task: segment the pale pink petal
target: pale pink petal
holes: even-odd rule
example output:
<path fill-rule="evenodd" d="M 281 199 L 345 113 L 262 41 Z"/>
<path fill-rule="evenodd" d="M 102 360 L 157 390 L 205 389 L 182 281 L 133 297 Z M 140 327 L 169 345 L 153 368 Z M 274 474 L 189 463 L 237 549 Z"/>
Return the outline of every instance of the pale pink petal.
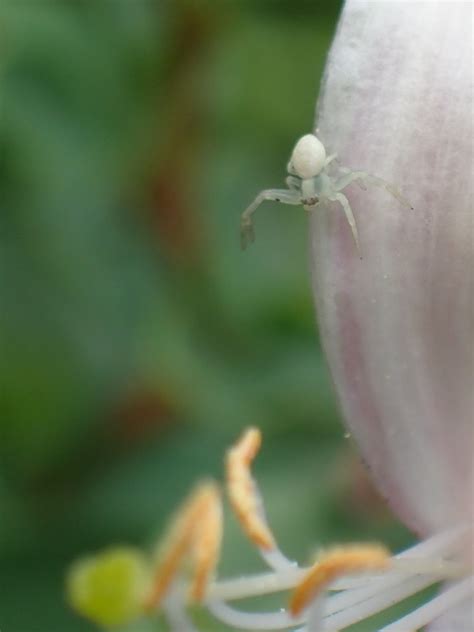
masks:
<path fill-rule="evenodd" d="M 346 190 L 356 216 L 363 259 L 359 258 L 342 211 L 337 205 L 313 213 L 311 228 L 313 283 L 323 342 L 344 415 L 379 486 L 404 521 L 421 532 L 431 532 L 459 520 L 473 520 L 474 396 L 474 361 L 473 136 L 472 76 L 473 66 L 472 4 L 464 2 L 365 2 L 351 0 L 346 4 L 328 61 L 317 123 L 329 153 L 338 152 L 342 165 L 367 171 L 393 183 L 414 206 L 414 210 L 407 209 L 384 190 L 371 188 L 364 192 L 353 185 Z"/>

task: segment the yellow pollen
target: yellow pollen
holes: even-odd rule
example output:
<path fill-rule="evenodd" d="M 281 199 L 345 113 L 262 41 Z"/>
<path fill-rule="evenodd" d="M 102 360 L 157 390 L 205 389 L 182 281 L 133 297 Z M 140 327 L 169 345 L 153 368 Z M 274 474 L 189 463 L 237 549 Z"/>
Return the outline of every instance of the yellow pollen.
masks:
<path fill-rule="evenodd" d="M 220 492 L 216 483 L 212 481 L 207 481 L 198 485 L 194 491 L 183 504 L 172 521 L 165 538 L 160 561 L 155 571 L 153 586 L 144 604 L 146 609 L 154 609 L 159 605 L 176 575 L 183 560 L 190 552 L 194 554 L 195 570 L 191 591 L 192 596 L 196 599 L 201 599 L 205 592 L 205 588 L 219 556 L 222 527 L 222 517 Z"/>
<path fill-rule="evenodd" d="M 336 547 L 321 553 L 318 560 L 309 570 L 294 590 L 290 600 L 289 608 L 292 615 L 297 616 L 308 606 L 313 599 L 330 584 L 340 577 L 351 573 L 375 570 L 386 570 L 390 565 L 390 553 L 383 545 L 373 544 L 361 544 Z"/>
<path fill-rule="evenodd" d="M 230 502 L 243 530 L 251 541 L 257 546 L 265 550 L 273 550 L 276 546 L 274 538 L 265 522 L 260 516 L 260 502 L 254 481 L 251 474 L 250 465 L 260 449 L 261 441 L 261 434 L 258 428 L 248 428 L 236 445 L 228 451 L 226 461 L 227 490 Z"/>

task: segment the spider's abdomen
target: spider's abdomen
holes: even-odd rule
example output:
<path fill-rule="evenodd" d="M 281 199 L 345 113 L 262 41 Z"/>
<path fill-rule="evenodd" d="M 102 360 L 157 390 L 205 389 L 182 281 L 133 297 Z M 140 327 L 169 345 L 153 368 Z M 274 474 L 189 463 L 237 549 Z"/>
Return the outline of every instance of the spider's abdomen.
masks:
<path fill-rule="evenodd" d="M 300 178 L 305 179 L 313 178 L 320 173 L 324 166 L 326 158 L 326 152 L 324 146 L 314 134 L 307 134 L 300 138 L 294 147 L 290 161 L 290 164 L 294 171 Z"/>

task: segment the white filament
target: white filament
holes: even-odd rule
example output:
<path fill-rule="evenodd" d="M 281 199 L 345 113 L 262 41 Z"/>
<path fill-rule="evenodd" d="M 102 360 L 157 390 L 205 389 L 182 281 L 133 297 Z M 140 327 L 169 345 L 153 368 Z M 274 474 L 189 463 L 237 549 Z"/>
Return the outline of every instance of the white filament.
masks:
<path fill-rule="evenodd" d="M 302 617 L 292 617 L 286 610 L 282 610 L 275 612 L 261 612 L 257 613 L 245 612 L 231 607 L 222 601 L 214 600 L 206 604 L 208 608 L 213 615 L 224 623 L 238 629 L 258 631 L 263 630 L 281 630 L 290 628 L 301 624 L 307 620 L 306 616 Z"/>
<path fill-rule="evenodd" d="M 416 630 L 432 621 L 452 608 L 468 599 L 472 599 L 474 595 L 474 577 L 471 576 L 445 590 L 433 599 L 401 619 L 383 628 L 380 632 L 407 632 L 407 630 Z"/>
<path fill-rule="evenodd" d="M 199 632 L 195 627 L 187 615 L 186 610 L 186 589 L 183 583 L 179 582 L 174 584 L 167 595 L 163 605 L 164 613 L 170 625 L 171 630 L 175 630 L 181 632 Z"/>
<path fill-rule="evenodd" d="M 421 567 L 426 566 L 425 558 L 432 556 L 447 555 L 455 552 L 459 545 L 460 530 L 456 529 L 450 532 L 437 535 L 394 557 L 396 571 L 373 577 L 370 581 L 367 577 L 362 587 L 350 590 L 342 591 L 338 594 L 328 598 L 326 604 L 326 614 L 331 615 L 340 611 L 355 607 L 362 602 L 366 602 L 366 608 L 373 614 L 383 609 L 373 611 L 372 609 L 377 602 L 373 598 L 380 594 L 384 596 L 390 606 L 391 595 L 397 594 L 396 590 L 403 590 L 412 580 L 413 584 L 412 592 L 407 594 L 413 594 L 422 588 L 416 588 L 417 581 L 423 583 L 423 588 L 437 582 L 447 577 L 441 570 L 442 566 L 437 560 L 433 564 L 436 571 L 425 574 L 416 568 L 416 558 L 423 556 Z M 404 560 L 412 560 L 414 572 L 402 572 L 397 569 L 402 568 Z M 365 613 L 365 617 L 371 616 Z"/>
<path fill-rule="evenodd" d="M 260 554 L 263 559 L 270 568 L 277 572 L 290 572 L 298 569 L 297 563 L 288 559 L 278 548 L 276 548 L 269 551 L 263 549 L 259 549 Z"/>
<path fill-rule="evenodd" d="M 235 600 L 253 596 L 251 597 L 261 596 L 291 589 L 302 579 L 306 570 L 301 568 L 294 568 L 290 571 L 268 573 L 268 572 L 257 574 L 251 577 L 241 577 L 234 579 L 221 580 L 210 587 L 209 594 L 212 599 L 229 600 Z"/>
<path fill-rule="evenodd" d="M 287 568 L 273 573 L 263 573 L 248 577 L 226 580 L 222 580 L 210 586 L 209 593 L 211 599 L 234 600 L 274 593 L 291 589 L 300 581 L 308 569 L 298 567 L 287 559 Z M 466 531 L 466 527 L 460 527 L 434 536 L 411 547 L 402 553 L 394 556 L 394 564 L 397 569 L 404 572 L 400 576 L 402 581 L 407 574 L 426 572 L 443 573 L 444 578 L 447 574 L 448 564 L 444 570 L 439 560 L 440 555 L 448 556 L 455 552 L 459 546 L 459 541 Z M 328 588 L 332 591 L 340 591 L 364 587 L 373 581 L 381 582 L 387 578 L 386 574 L 376 573 L 363 573 L 357 576 L 340 578 Z"/>
<path fill-rule="evenodd" d="M 324 599 L 323 595 L 319 595 L 316 599 L 314 599 L 307 611 L 306 630 L 308 632 L 321 632 L 323 627 L 324 605 Z"/>
<path fill-rule="evenodd" d="M 307 624 L 298 632 L 336 632 L 380 612 L 414 594 L 459 572 L 461 568 L 459 564 L 449 561 L 449 557 L 459 550 L 466 528 L 462 527 L 435 536 L 393 557 L 393 570 L 387 573 L 365 573 L 356 577 L 339 579 L 331 588 L 338 593 L 325 599 L 317 598 L 302 617 L 294 618 L 285 611 L 258 613 L 245 612 L 231 607 L 222 600 L 254 596 L 289 589 L 299 582 L 306 571 L 297 567 L 277 551 L 275 558 L 266 561 L 279 570 L 275 573 L 218 583 L 210 588 L 211 598 L 207 604 L 209 611 L 221 621 L 238 629 L 251 630 L 279 630 L 291 628 L 296 625 Z M 457 590 L 449 589 L 438 597 L 401 620 L 405 627 L 390 627 L 384 632 L 407 632 L 411 621 L 410 617 L 417 621 L 426 616 L 428 622 L 453 604 L 465 598 L 467 589 L 464 581 L 456 585 Z"/>
<path fill-rule="evenodd" d="M 323 628 L 324 632 L 334 632 L 343 628 L 361 621 L 390 607 L 398 603 L 404 599 L 428 587 L 441 579 L 430 575 L 427 576 L 423 575 L 404 579 L 402 583 L 396 585 L 393 589 L 382 592 L 378 592 L 365 600 L 354 604 L 325 618 Z"/>

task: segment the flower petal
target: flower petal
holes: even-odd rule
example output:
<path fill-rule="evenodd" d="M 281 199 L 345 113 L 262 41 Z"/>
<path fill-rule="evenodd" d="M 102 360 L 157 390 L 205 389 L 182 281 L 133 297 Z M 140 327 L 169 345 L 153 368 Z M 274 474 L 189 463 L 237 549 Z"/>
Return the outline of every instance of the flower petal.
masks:
<path fill-rule="evenodd" d="M 394 184 L 415 208 L 408 211 L 386 191 L 370 187 L 365 192 L 351 186 L 345 190 L 353 208 L 359 232 L 362 261 L 358 258 L 344 214 L 336 205 L 313 214 L 311 224 L 313 283 L 323 342 L 345 417 L 380 487 L 402 519 L 420 532 L 432 532 L 459 520 L 472 520 L 474 443 L 473 430 L 474 392 L 473 297 L 474 293 L 473 202 L 472 32 L 471 4 L 462 2 L 438 3 L 363 2 L 351 0 L 346 4 L 328 62 L 318 115 L 319 134 L 329 153 L 338 152 L 342 165 L 367 171 Z"/>

